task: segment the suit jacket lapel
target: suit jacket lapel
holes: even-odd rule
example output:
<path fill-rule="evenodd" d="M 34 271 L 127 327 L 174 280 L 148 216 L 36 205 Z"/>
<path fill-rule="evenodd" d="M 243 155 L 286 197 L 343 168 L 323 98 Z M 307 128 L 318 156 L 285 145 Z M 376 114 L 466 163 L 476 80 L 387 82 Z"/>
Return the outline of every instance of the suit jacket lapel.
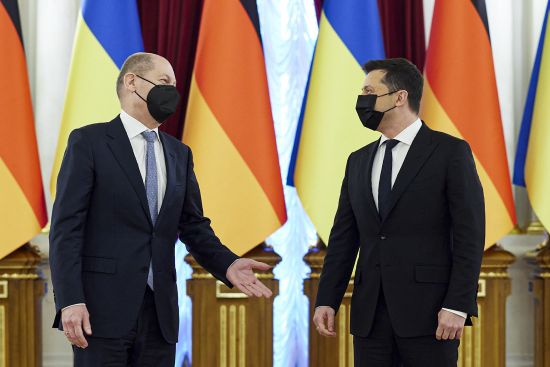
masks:
<path fill-rule="evenodd" d="M 407 187 L 412 181 L 424 164 L 437 145 L 431 138 L 432 131 L 423 123 L 408 152 L 404 162 L 400 170 L 390 194 L 388 214 L 385 218 L 381 218 L 383 223 L 391 213 L 392 210 Z"/>
<path fill-rule="evenodd" d="M 151 226 L 152 226 L 145 188 L 142 177 L 126 132 L 118 115 L 115 119 L 108 123 L 107 134 L 111 139 L 108 143 L 108 145 L 119 164 L 122 170 L 126 175 L 130 183 L 137 195 L 146 216 Z"/>
<path fill-rule="evenodd" d="M 173 148 L 169 140 L 165 137 L 163 132 L 159 132 L 159 136 L 161 140 L 164 154 L 165 158 L 167 178 L 166 188 L 165 193 L 157 220 L 157 224 L 160 221 L 161 217 L 166 210 L 167 203 L 171 200 L 176 181 L 176 156 Z"/>
<path fill-rule="evenodd" d="M 372 191 L 372 169 L 375 155 L 377 151 L 379 145 L 380 139 L 379 139 L 368 148 L 363 156 L 361 164 L 362 169 L 360 170 L 361 174 L 360 181 L 361 186 L 367 188 L 360 191 L 364 193 L 367 204 L 367 210 L 371 213 L 378 223 L 380 223 L 380 219 L 373 196 Z"/>

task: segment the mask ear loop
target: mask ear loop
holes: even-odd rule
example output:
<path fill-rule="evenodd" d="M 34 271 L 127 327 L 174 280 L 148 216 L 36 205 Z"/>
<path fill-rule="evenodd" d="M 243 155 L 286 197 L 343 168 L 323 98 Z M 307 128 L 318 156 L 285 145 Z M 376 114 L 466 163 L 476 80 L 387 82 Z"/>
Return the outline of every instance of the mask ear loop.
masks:
<path fill-rule="evenodd" d="M 137 74 L 133 74 L 135 75 L 139 78 L 148 82 L 154 85 L 155 87 L 156 85 L 156 84 L 145 78 Z M 147 100 L 142 97 L 138 92 L 137 94 L 137 90 L 133 92 L 135 93 L 135 94 L 146 103 L 147 103 Z"/>

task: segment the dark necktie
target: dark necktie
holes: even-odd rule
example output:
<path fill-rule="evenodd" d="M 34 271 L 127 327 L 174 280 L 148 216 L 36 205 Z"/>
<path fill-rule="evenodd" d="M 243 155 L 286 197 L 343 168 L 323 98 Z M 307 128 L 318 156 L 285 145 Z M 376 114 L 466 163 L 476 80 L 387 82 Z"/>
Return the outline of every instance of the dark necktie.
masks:
<path fill-rule="evenodd" d="M 383 221 L 388 213 L 388 207 L 390 195 L 392 188 L 392 184 L 391 180 L 392 174 L 392 150 L 399 142 L 398 140 L 392 139 L 388 140 L 384 143 L 386 147 L 383 162 L 380 178 L 378 192 L 378 207 L 380 217 Z"/>

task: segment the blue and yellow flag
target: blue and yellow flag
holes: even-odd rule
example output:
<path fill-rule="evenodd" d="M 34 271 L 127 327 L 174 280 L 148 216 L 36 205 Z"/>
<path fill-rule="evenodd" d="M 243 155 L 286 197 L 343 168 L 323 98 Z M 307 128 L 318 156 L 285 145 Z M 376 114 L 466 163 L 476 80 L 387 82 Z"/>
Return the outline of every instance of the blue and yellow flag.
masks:
<path fill-rule="evenodd" d="M 309 83 L 302 124 L 298 128 L 295 149 L 297 153 L 293 180 L 289 176 L 289 183 L 294 182 L 303 205 L 323 241 L 327 243 L 336 210 L 347 157 L 354 151 L 378 138 L 379 134 L 364 128 L 356 115 L 355 104 L 365 76 L 362 65 L 370 59 L 384 59 L 384 48 L 377 0 L 326 0 L 320 20 L 319 33 Z"/>
<path fill-rule="evenodd" d="M 516 156 L 513 182 L 517 185 L 526 187 L 531 204 L 537 216 L 546 229 L 550 229 L 550 194 L 548 190 L 550 179 L 550 130 L 550 31 L 547 26 L 550 7 L 549 1 L 546 11 L 533 69 L 530 82 L 519 138 Z"/>
<path fill-rule="evenodd" d="M 94 122 L 110 121 L 120 110 L 120 106 L 116 91 L 116 81 L 119 71 L 127 57 L 136 52 L 144 51 L 136 0 L 83 0 L 81 11 L 78 18 L 73 51 L 66 92 L 64 108 L 58 142 L 51 179 L 51 192 L 54 197 L 57 177 L 69 135 L 72 130 Z"/>

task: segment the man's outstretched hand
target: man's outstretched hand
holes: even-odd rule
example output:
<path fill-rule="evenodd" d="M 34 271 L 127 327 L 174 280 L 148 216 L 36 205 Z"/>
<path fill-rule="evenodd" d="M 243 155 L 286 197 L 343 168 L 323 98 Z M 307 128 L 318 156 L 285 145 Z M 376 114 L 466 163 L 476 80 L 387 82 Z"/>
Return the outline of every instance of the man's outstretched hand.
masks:
<path fill-rule="evenodd" d="M 242 292 L 249 296 L 264 297 L 269 298 L 272 294 L 271 290 L 258 280 L 254 274 L 253 269 L 257 269 L 262 271 L 266 271 L 272 268 L 268 265 L 251 259 L 241 258 L 233 263 L 228 269 L 226 275 L 229 281 Z"/>

